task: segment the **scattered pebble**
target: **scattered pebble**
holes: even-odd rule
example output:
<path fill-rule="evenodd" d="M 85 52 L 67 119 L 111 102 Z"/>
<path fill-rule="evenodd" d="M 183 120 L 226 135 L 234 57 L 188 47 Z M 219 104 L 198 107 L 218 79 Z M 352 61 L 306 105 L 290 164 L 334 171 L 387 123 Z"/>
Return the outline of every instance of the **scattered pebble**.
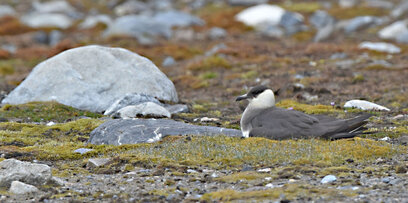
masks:
<path fill-rule="evenodd" d="M 91 151 L 94 151 L 94 149 L 83 148 L 79 148 L 79 149 L 74 150 L 74 152 L 82 154 L 84 154 Z"/>
<path fill-rule="evenodd" d="M 361 42 L 359 46 L 360 49 L 366 49 L 380 52 L 384 52 L 392 54 L 396 54 L 401 52 L 401 49 L 398 47 L 392 44 L 383 42 Z"/>
<path fill-rule="evenodd" d="M 268 173 L 272 171 L 272 169 L 270 168 L 263 168 L 265 169 L 261 169 L 257 170 L 257 172 Z"/>
<path fill-rule="evenodd" d="M 351 101 L 347 101 L 344 105 L 345 108 L 357 108 L 363 110 L 376 110 L 385 111 L 389 111 L 391 110 L 385 107 L 368 101 L 362 100 L 349 100 Z"/>
<path fill-rule="evenodd" d="M 326 176 L 320 181 L 322 184 L 331 183 L 337 180 L 336 176 L 332 175 L 328 175 Z"/>

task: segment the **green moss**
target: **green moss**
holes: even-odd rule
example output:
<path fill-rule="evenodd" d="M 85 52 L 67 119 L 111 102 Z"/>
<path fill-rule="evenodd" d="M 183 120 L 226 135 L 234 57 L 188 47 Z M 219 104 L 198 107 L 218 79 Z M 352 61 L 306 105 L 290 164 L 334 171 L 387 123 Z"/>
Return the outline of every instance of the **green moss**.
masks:
<path fill-rule="evenodd" d="M 260 173 L 252 171 L 247 171 L 245 172 L 241 172 L 235 173 L 231 175 L 223 176 L 216 179 L 216 180 L 229 183 L 234 183 L 240 181 L 250 181 L 260 179 L 265 179 L 263 178 L 268 177 L 272 176 L 266 173 Z"/>
<path fill-rule="evenodd" d="M 241 77 L 243 79 L 251 79 L 255 78 L 258 74 L 258 72 L 256 71 L 249 71 L 247 72 L 242 74 Z"/>
<path fill-rule="evenodd" d="M 312 198 L 310 197 L 328 198 L 333 196 L 333 194 L 337 194 L 340 196 L 354 196 L 358 194 L 354 191 L 346 190 L 341 190 L 329 188 L 320 188 L 316 186 L 297 184 L 287 184 L 283 186 L 284 187 L 265 190 L 253 191 L 238 191 L 230 189 L 222 190 L 210 193 L 204 194 L 201 199 L 201 200 L 210 202 L 215 201 L 221 201 L 225 202 L 238 200 L 243 201 L 263 201 L 277 199 L 284 195 L 285 199 L 292 200 L 299 198 Z"/>
<path fill-rule="evenodd" d="M 207 72 L 199 76 L 203 79 L 213 79 L 218 77 L 218 74 L 215 72 Z"/>
<path fill-rule="evenodd" d="M 334 6 L 336 7 L 333 7 L 328 11 L 330 15 L 331 15 L 338 19 L 348 19 L 360 16 L 387 16 L 389 12 L 389 10 L 381 8 L 358 6 L 344 8 L 338 7 Z"/>
<path fill-rule="evenodd" d="M 279 5 L 289 11 L 303 13 L 309 14 L 321 9 L 321 4 L 318 2 L 293 2 L 289 3 L 286 3 Z"/>
<path fill-rule="evenodd" d="M 365 79 L 364 75 L 360 74 L 357 74 L 353 77 L 352 82 L 353 83 L 355 83 L 353 84 L 365 81 Z"/>
<path fill-rule="evenodd" d="M 29 153 L 37 159 L 40 160 L 55 160 L 78 159 L 95 154 L 92 152 L 83 155 L 72 152 L 78 148 L 84 147 L 83 142 L 87 140 L 77 139 L 80 137 L 88 138 L 91 131 L 103 122 L 103 121 L 92 119 L 81 119 L 76 121 L 62 124 L 57 124 L 52 126 L 48 126 L 32 124 L 6 123 L 0 123 L 0 139 L 2 144 L 1 149 L 8 148 L 9 152 Z M 10 148 L 11 146 L 3 146 L 5 145 L 12 145 L 19 142 L 18 147 Z M 31 159 L 28 155 L 25 159 Z"/>
<path fill-rule="evenodd" d="M 337 109 L 332 106 L 326 105 L 320 105 L 322 104 L 316 105 L 312 105 L 304 104 L 291 100 L 283 100 L 279 102 L 276 105 L 282 108 L 292 108 L 295 110 L 302 111 L 309 114 L 316 114 L 329 113 L 344 114 L 344 111 L 340 109 Z"/>
<path fill-rule="evenodd" d="M 189 65 L 187 69 L 199 71 L 205 70 L 209 70 L 219 68 L 230 69 L 232 66 L 227 60 L 222 57 L 215 55 L 216 56 L 211 56 L 206 58 L 203 60 Z"/>
<path fill-rule="evenodd" d="M 72 107 L 57 103 L 58 102 L 31 102 L 26 104 L 14 105 L 7 104 L 3 106 L 0 110 L 0 117 L 7 118 L 19 118 L 27 122 L 39 122 L 43 121 L 44 122 L 48 121 L 63 122 L 69 119 L 73 119 L 73 118 L 81 116 L 85 116 L 95 118 L 102 117 L 102 115 L 97 113 L 91 113 L 93 112 L 79 110 Z"/>

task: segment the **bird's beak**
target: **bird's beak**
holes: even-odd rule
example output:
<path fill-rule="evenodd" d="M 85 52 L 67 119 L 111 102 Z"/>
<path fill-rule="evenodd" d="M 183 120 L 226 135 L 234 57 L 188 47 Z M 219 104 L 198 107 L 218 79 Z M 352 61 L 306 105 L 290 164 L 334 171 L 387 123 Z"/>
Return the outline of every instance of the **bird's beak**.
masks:
<path fill-rule="evenodd" d="M 243 94 L 245 95 L 242 95 L 236 98 L 236 101 L 239 101 L 244 100 L 248 98 L 247 95 L 248 94 Z"/>

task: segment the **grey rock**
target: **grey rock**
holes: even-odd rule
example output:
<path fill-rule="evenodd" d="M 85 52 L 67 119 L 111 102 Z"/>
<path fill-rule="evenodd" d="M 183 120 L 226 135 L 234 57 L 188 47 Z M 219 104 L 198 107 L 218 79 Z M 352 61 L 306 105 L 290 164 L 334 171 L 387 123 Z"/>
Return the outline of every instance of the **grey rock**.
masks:
<path fill-rule="evenodd" d="M 170 112 L 170 114 L 184 113 L 188 113 L 189 111 L 189 109 L 187 105 L 181 104 L 178 104 L 174 105 L 169 105 L 164 107 Z"/>
<path fill-rule="evenodd" d="M 405 31 L 400 33 L 396 36 L 396 42 L 399 43 L 408 43 L 408 30 Z"/>
<path fill-rule="evenodd" d="M 268 0 L 228 0 L 228 4 L 234 6 L 251 6 L 255 5 L 268 3 Z"/>
<path fill-rule="evenodd" d="M 362 29 L 370 27 L 375 26 L 381 25 L 387 22 L 387 19 L 371 16 L 360 16 L 349 20 L 348 21 L 344 28 L 345 33 L 351 33 L 359 30 Z"/>
<path fill-rule="evenodd" d="M 144 94 L 132 93 L 134 94 L 127 94 L 121 98 L 117 99 L 109 108 L 108 107 L 104 113 L 104 115 L 111 115 L 118 111 L 118 110 L 131 105 L 136 105 L 147 102 L 152 102 L 161 105 L 161 104 L 157 99 L 152 96 L 151 96 Z"/>
<path fill-rule="evenodd" d="M 394 8 L 391 12 L 390 14 L 393 18 L 397 18 L 405 14 L 408 10 L 408 1 L 401 1 L 401 3 Z"/>
<path fill-rule="evenodd" d="M 51 172 L 51 168 L 44 164 L 38 164 L 34 163 L 24 162 L 14 159 L 6 159 L 0 163 L 0 187 L 9 187 L 12 181 L 20 181 L 34 185 L 38 186 L 46 184 L 52 177 Z"/>
<path fill-rule="evenodd" d="M 121 16 L 132 14 L 137 14 L 150 9 L 148 4 L 145 3 L 141 1 L 129 0 L 115 7 L 114 10 L 113 10 L 116 15 Z"/>
<path fill-rule="evenodd" d="M 367 41 L 359 44 L 359 48 L 362 49 L 366 49 L 380 52 L 384 52 L 392 54 L 400 53 L 401 51 L 402 50 L 398 47 L 392 44 L 383 42 L 367 42 Z"/>
<path fill-rule="evenodd" d="M 157 21 L 148 16 L 138 15 L 127 15 L 116 19 L 107 29 L 104 33 L 104 37 L 119 36 L 127 36 L 136 38 L 141 43 L 145 44 L 154 43 L 154 39 L 160 37 L 170 38 L 172 35 L 172 31 L 170 26 L 161 22 L 157 22 Z"/>
<path fill-rule="evenodd" d="M 329 24 L 324 27 L 318 30 L 318 31 L 314 37 L 314 42 L 318 42 L 323 41 L 331 37 L 335 30 L 335 26 L 333 24 Z"/>
<path fill-rule="evenodd" d="M 301 14 L 292 12 L 285 12 L 280 21 L 279 24 L 281 26 L 285 29 L 286 33 L 286 34 L 291 35 L 297 33 L 297 32 L 305 30 L 306 28 L 304 25 L 304 18 Z"/>
<path fill-rule="evenodd" d="M 358 2 L 358 0 L 339 0 L 338 2 L 340 6 L 341 7 L 345 8 L 349 8 L 355 6 Z"/>
<path fill-rule="evenodd" d="M 54 46 L 60 42 L 63 37 L 63 35 L 61 31 L 56 30 L 52 30 L 49 34 L 49 44 L 50 46 Z"/>
<path fill-rule="evenodd" d="M 266 37 L 277 38 L 282 38 L 280 37 L 284 36 L 285 32 L 282 28 L 276 25 L 266 25 L 260 29 L 261 34 Z"/>
<path fill-rule="evenodd" d="M 79 148 L 73 151 L 76 153 L 84 154 L 91 151 L 95 151 L 93 149 L 83 148 Z"/>
<path fill-rule="evenodd" d="M 362 100 L 349 100 L 344 104 L 344 108 L 357 108 L 363 110 L 372 110 L 385 111 L 389 111 L 391 110 L 385 107 L 368 101 Z"/>
<path fill-rule="evenodd" d="M 0 5 L 0 18 L 4 17 L 5 16 L 15 16 L 17 14 L 14 9 L 14 8 L 8 5 Z"/>
<path fill-rule="evenodd" d="M 193 28 L 178 28 L 173 30 L 173 39 L 176 41 L 191 41 L 195 39 L 196 33 Z"/>
<path fill-rule="evenodd" d="M 342 52 L 338 53 L 335 53 L 330 56 L 330 59 L 334 60 L 339 59 L 344 59 L 348 57 L 348 55 L 346 53 Z"/>
<path fill-rule="evenodd" d="M 1 47 L 1 49 L 3 49 L 13 54 L 15 54 L 17 50 L 17 46 L 13 44 L 2 44 Z"/>
<path fill-rule="evenodd" d="M 242 135 L 240 130 L 222 128 L 206 126 L 197 126 L 193 125 L 166 119 L 124 119 L 126 120 L 119 119 L 111 120 L 104 123 L 92 131 L 89 141 L 92 144 L 104 144 L 115 145 L 156 142 L 166 136 L 173 135 L 201 135 L 210 136 L 221 135 L 241 137 Z"/>
<path fill-rule="evenodd" d="M 66 29 L 70 27 L 73 23 L 73 20 L 64 14 L 54 13 L 30 13 L 32 14 L 28 14 L 21 17 L 21 22 L 26 25 L 33 28 L 50 28 L 48 27 L 55 28 Z"/>
<path fill-rule="evenodd" d="M 343 69 L 347 69 L 353 67 L 354 64 L 358 63 L 358 61 L 350 59 L 346 60 L 344 60 L 335 62 L 336 67 Z"/>
<path fill-rule="evenodd" d="M 385 27 L 378 32 L 378 36 L 383 39 L 395 39 L 399 36 L 405 33 L 408 33 L 407 22 L 406 20 L 400 20 L 402 21 L 397 21 Z"/>
<path fill-rule="evenodd" d="M 49 40 L 48 39 L 48 34 L 46 32 L 42 31 L 38 31 L 34 33 L 33 38 L 35 42 L 43 44 L 48 44 Z"/>
<path fill-rule="evenodd" d="M 176 62 L 174 58 L 170 56 L 168 56 L 163 60 L 162 65 L 164 67 L 172 66 L 176 64 Z"/>
<path fill-rule="evenodd" d="M 173 84 L 150 60 L 139 55 L 122 48 L 113 48 L 91 45 L 77 48 L 66 51 L 43 62 L 36 66 L 27 78 L 2 101 L 2 103 L 17 104 L 26 103 L 32 101 L 54 101 L 80 109 L 98 112 L 104 111 L 117 100 L 128 94 L 134 93 L 147 94 L 162 100 L 178 102 L 177 93 Z"/>
<path fill-rule="evenodd" d="M 407 135 L 403 135 L 405 136 L 402 136 L 398 138 L 398 142 L 403 145 L 408 145 L 408 136 Z"/>
<path fill-rule="evenodd" d="M 337 180 L 336 176 L 332 175 L 328 175 L 326 176 L 320 181 L 322 184 L 331 183 Z"/>
<path fill-rule="evenodd" d="M 69 3 L 64 0 L 53 0 L 55 1 L 50 1 L 42 3 L 35 1 L 32 4 L 32 5 L 36 12 L 47 13 L 63 13 L 67 14 L 71 13 L 76 12 L 76 9 L 69 4 Z"/>
<path fill-rule="evenodd" d="M 56 177 L 52 177 L 50 181 L 48 182 L 52 185 L 59 186 L 63 186 L 67 183 L 65 181 L 60 178 Z"/>
<path fill-rule="evenodd" d="M 395 6 L 394 5 L 393 3 L 389 1 L 379 0 L 365 0 L 367 6 L 376 8 L 391 9 Z"/>
<path fill-rule="evenodd" d="M 178 27 L 186 27 L 194 25 L 204 25 L 205 23 L 204 21 L 197 17 L 180 11 L 172 10 L 171 11 L 161 12 L 155 15 L 152 20 L 156 22 L 161 23 L 168 26 L 173 27 L 177 26 Z"/>
<path fill-rule="evenodd" d="M 106 165 L 111 161 L 109 158 L 91 158 L 93 159 L 89 159 L 87 165 L 88 168 L 95 168 Z"/>
<path fill-rule="evenodd" d="M 208 1 L 204 0 L 196 0 L 192 1 L 189 5 L 192 9 L 197 10 L 203 8 L 206 4 L 207 6 Z"/>
<path fill-rule="evenodd" d="M 171 0 L 151 0 L 149 1 L 148 1 L 151 8 L 157 11 L 166 11 L 174 9 L 172 5 L 175 3 Z"/>
<path fill-rule="evenodd" d="M 389 177 L 384 177 L 386 178 L 382 178 L 381 180 L 383 183 L 387 183 L 387 184 L 391 181 Z"/>
<path fill-rule="evenodd" d="M 38 188 L 32 185 L 26 184 L 22 182 L 18 181 L 12 181 L 11 184 L 9 191 L 11 193 L 19 195 L 27 194 L 31 193 L 35 193 L 39 191 Z"/>
<path fill-rule="evenodd" d="M 112 23 L 112 19 L 107 15 L 92 15 L 94 16 L 89 16 L 85 18 L 81 24 L 79 24 L 79 28 L 82 29 L 87 29 L 92 28 L 99 24 L 103 24 L 108 26 Z"/>
<path fill-rule="evenodd" d="M 209 38 L 213 40 L 219 39 L 223 38 L 227 36 L 227 31 L 225 29 L 217 27 L 214 27 L 210 29 L 208 33 Z"/>
<path fill-rule="evenodd" d="M 329 25 L 334 25 L 335 21 L 335 19 L 325 11 L 323 10 L 319 10 L 315 12 L 314 12 L 312 16 L 310 17 L 309 21 L 314 27 L 318 29 L 318 30 L 323 28 Z"/>
<path fill-rule="evenodd" d="M 286 12 L 284 9 L 278 6 L 274 5 L 265 4 L 261 4 L 259 5 L 253 6 L 243 10 L 235 16 L 235 20 L 242 22 L 247 25 L 256 27 L 260 26 L 264 26 L 265 24 L 270 25 L 279 25 L 280 20 L 281 22 L 282 17 Z"/>
<path fill-rule="evenodd" d="M 211 56 L 215 54 L 219 51 L 223 49 L 226 49 L 227 47 L 224 43 L 220 43 L 216 45 L 211 48 L 210 50 L 206 51 L 204 55 L 208 57 L 209 56 Z"/>
<path fill-rule="evenodd" d="M 127 106 L 119 110 L 115 113 L 115 117 L 118 117 L 126 119 L 131 118 L 135 118 L 139 116 L 139 115 L 159 118 L 166 117 L 170 118 L 171 116 L 170 112 L 165 108 L 155 103 L 151 102 L 147 102 L 136 105 L 133 105 Z"/>

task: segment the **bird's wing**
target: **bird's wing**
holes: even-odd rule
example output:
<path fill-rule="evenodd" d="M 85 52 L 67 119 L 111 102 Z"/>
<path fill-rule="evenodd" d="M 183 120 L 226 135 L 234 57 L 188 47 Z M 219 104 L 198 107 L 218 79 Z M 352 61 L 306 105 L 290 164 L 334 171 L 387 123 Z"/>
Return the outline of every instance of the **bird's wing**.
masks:
<path fill-rule="evenodd" d="M 252 129 L 250 133 L 250 137 L 265 137 L 271 139 L 276 139 L 278 140 L 296 138 L 307 138 L 318 137 L 328 139 L 336 139 L 353 137 L 361 133 L 363 129 L 362 127 L 368 122 L 366 120 L 372 115 L 364 115 L 354 118 L 346 120 L 337 119 L 332 117 L 316 115 L 316 116 L 309 115 L 302 112 L 274 107 L 266 110 L 259 114 L 251 121 Z"/>
<path fill-rule="evenodd" d="M 250 136 L 259 137 L 266 137 L 272 139 L 278 139 L 303 138 L 319 136 L 324 133 L 322 129 L 320 129 L 319 120 L 311 115 L 308 115 L 298 111 L 282 109 L 275 107 L 266 110 L 261 113 L 257 116 L 251 121 L 252 127 L 250 134 Z"/>

